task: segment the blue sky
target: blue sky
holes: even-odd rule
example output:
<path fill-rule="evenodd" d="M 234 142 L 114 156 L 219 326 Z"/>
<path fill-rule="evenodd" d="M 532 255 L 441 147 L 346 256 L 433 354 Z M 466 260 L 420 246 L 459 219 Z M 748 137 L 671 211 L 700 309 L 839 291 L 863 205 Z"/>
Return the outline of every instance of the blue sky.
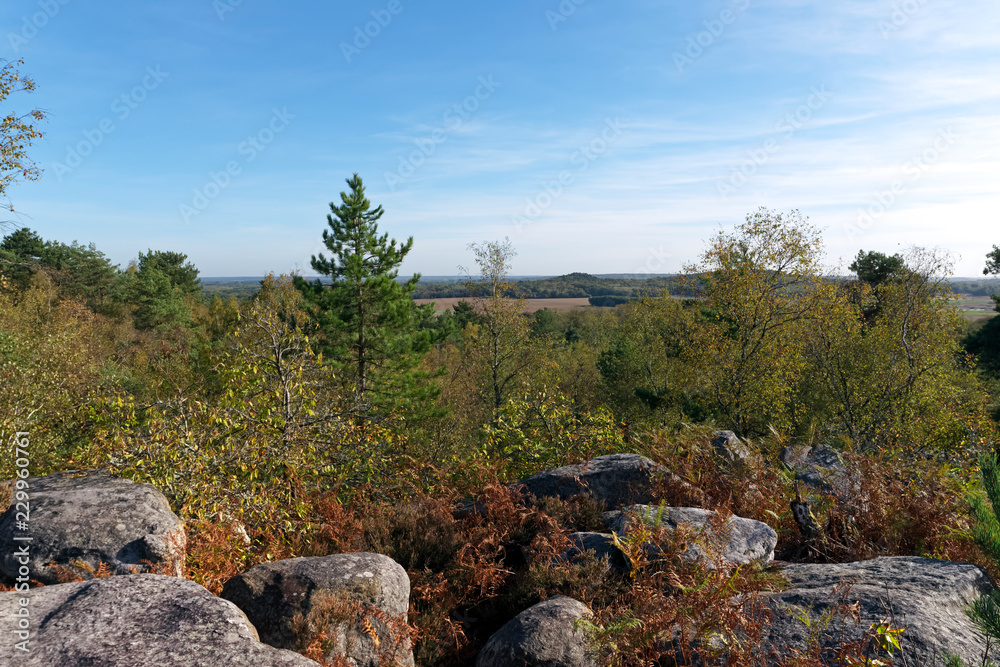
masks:
<path fill-rule="evenodd" d="M 673 272 L 698 256 L 707 238 L 759 207 L 800 211 L 824 231 L 828 266 L 843 270 L 859 249 L 896 252 L 914 244 L 953 251 L 958 275 L 979 275 L 990 247 L 1000 241 L 1000 7 L 996 0 L 730 0 L 699 3 L 647 0 L 511 0 L 501 3 L 412 0 L 277 3 L 258 0 L 182 0 L 158 1 L 6 0 L 0 7 L 0 59 L 22 59 L 38 90 L 8 99 L 2 112 L 42 107 L 50 116 L 31 154 L 45 171 L 40 181 L 17 185 L 8 193 L 25 224 L 51 240 L 93 242 L 121 265 L 148 248 L 186 252 L 206 277 L 309 270 L 309 256 L 320 251 L 326 213 L 354 171 L 363 177 L 369 198 L 387 209 L 380 228 L 397 239 L 416 238 L 401 272 L 452 276 L 472 260 L 466 244 L 509 237 L 518 251 L 514 274 Z"/>

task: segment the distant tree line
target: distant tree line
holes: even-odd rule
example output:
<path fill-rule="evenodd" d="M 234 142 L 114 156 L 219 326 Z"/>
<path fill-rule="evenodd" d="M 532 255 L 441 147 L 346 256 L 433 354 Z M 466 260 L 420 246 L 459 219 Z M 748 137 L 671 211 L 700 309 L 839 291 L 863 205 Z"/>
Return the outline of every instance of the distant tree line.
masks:
<path fill-rule="evenodd" d="M 681 290 L 683 286 L 678 277 L 622 278 L 610 278 L 598 277 L 584 273 L 574 273 L 558 277 L 511 282 L 513 294 L 521 298 L 582 298 L 608 296 L 631 298 Z M 418 285 L 414 292 L 414 298 L 422 299 L 445 298 L 463 298 L 472 296 L 476 289 L 468 283 L 454 283 Z"/>

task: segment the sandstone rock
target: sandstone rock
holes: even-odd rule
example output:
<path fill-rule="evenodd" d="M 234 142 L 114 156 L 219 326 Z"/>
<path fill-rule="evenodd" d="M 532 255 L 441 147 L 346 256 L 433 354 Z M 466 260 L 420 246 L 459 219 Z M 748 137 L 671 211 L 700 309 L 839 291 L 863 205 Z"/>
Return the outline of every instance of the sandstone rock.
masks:
<path fill-rule="evenodd" d="M 847 497 L 851 492 L 853 486 L 848 469 L 839 453 L 830 447 L 821 445 L 816 447 L 802 446 L 784 447 L 779 454 L 781 462 L 795 474 L 795 479 L 810 488 L 824 493 Z"/>
<path fill-rule="evenodd" d="M 733 431 L 726 430 L 714 431 L 712 443 L 711 444 L 719 457 L 728 463 L 744 464 L 749 463 L 754 459 L 753 454 L 746 444 L 743 443 Z"/>
<path fill-rule="evenodd" d="M 253 627 L 240 610 L 191 581 L 160 575 L 129 575 L 35 588 L 25 592 L 0 593 L 0 631 L 5 639 L 0 644 L 0 664 L 22 667 L 133 667 L 140 665 L 151 667 L 189 667 L 195 665 L 247 667 L 316 667 L 317 663 L 293 652 L 276 649 L 260 643 Z M 16 613 L 23 608 L 28 609 L 29 636 L 28 653 L 16 649 Z M 28 600 L 26 607 L 20 604 L 22 598 Z"/>
<path fill-rule="evenodd" d="M 243 611 L 258 630 L 262 641 L 278 648 L 302 649 L 321 631 L 325 631 L 331 643 L 324 648 L 327 660 L 337 656 L 345 657 L 359 667 L 378 667 L 382 662 L 414 665 L 406 623 L 410 588 L 409 578 L 401 566 L 386 556 L 368 553 L 351 553 L 312 558 L 296 558 L 259 565 L 227 581 L 223 588 L 222 597 L 233 602 Z M 313 627 L 306 627 L 302 621 L 310 622 Z"/>
<path fill-rule="evenodd" d="M 824 636 L 824 646 L 828 648 L 839 644 L 843 615 L 836 611 L 841 598 L 833 587 L 853 582 L 846 599 L 849 604 L 860 603 L 860 622 L 846 621 L 847 640 L 859 639 L 872 623 L 888 620 L 885 609 L 891 606 L 895 616 L 895 626 L 905 628 L 901 640 L 906 662 L 897 657 L 898 665 L 944 665 L 944 652 L 960 655 L 967 665 L 980 664 L 984 643 L 963 611 L 977 597 L 992 590 L 992 582 L 984 570 L 972 564 L 912 557 L 885 557 L 872 560 L 845 564 L 785 564 L 779 572 L 789 583 L 788 590 L 767 595 L 775 615 L 768 626 L 765 645 L 781 654 L 786 654 L 789 648 L 805 649 L 810 631 L 798 617 L 804 611 L 815 621 L 833 609 L 833 617 Z"/>
<path fill-rule="evenodd" d="M 30 535 L 30 578 L 47 585 L 74 579 L 90 579 L 103 562 L 116 575 L 150 572 L 182 577 L 186 551 L 185 525 L 171 510 L 165 496 L 152 486 L 114 477 L 103 470 L 61 472 L 27 479 L 30 509 L 29 532 L 17 530 L 17 504 L 10 506 L 0 517 L 0 543 L 18 544 L 12 537 Z M 7 549 L 0 557 L 0 571 L 9 578 L 17 577 L 21 565 L 13 554 L 14 549 Z"/>
<path fill-rule="evenodd" d="M 596 500 L 604 502 L 607 508 L 614 509 L 627 504 L 651 502 L 654 475 L 669 475 L 669 470 L 638 454 L 616 454 L 596 457 L 582 464 L 569 465 L 535 474 L 521 481 L 526 491 L 537 497 L 554 497 L 565 499 L 582 494 L 589 494 Z"/>
<path fill-rule="evenodd" d="M 628 572 L 631 568 L 621 551 L 614 544 L 611 534 L 591 532 L 578 532 L 567 535 L 572 546 L 561 555 L 562 559 L 571 561 L 576 560 L 588 551 L 592 551 L 597 559 L 603 559 L 607 561 L 609 569 L 620 572 Z"/>
<path fill-rule="evenodd" d="M 659 517 L 661 526 L 673 531 L 683 524 L 694 529 L 696 536 L 702 536 L 689 546 L 685 556 L 693 560 L 699 559 L 711 566 L 711 561 L 703 543 L 715 540 L 709 520 L 716 515 L 714 511 L 696 508 L 659 507 L 644 505 L 635 505 L 620 513 L 609 514 L 610 528 L 618 534 L 624 534 L 630 521 L 643 520 L 652 523 Z M 718 537 L 723 558 L 736 566 L 755 562 L 762 566 L 772 562 L 778 534 L 769 526 L 756 520 L 733 516 L 726 521 L 726 535 Z"/>
<path fill-rule="evenodd" d="M 583 630 L 574 628 L 576 619 L 591 617 L 591 611 L 582 603 L 566 596 L 557 596 L 546 600 L 522 612 L 493 635 L 481 651 L 476 661 L 476 667 L 590 667 L 596 664 L 594 660 L 588 653 L 588 645 Z"/>

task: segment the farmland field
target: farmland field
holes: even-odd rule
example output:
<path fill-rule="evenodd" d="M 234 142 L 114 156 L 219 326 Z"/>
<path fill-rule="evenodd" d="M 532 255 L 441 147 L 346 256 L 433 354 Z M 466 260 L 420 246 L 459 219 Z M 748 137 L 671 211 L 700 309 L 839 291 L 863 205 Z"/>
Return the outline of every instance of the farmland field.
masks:
<path fill-rule="evenodd" d="M 955 302 L 957 306 L 962 312 L 966 319 L 973 321 L 987 319 L 997 314 L 994 308 L 994 303 L 990 297 L 986 296 L 971 296 L 962 294 L 955 297 Z"/>
<path fill-rule="evenodd" d="M 588 298 L 538 298 L 534 299 L 526 299 L 524 312 L 531 313 L 546 308 L 562 311 L 568 311 L 577 308 L 590 307 Z M 448 297 L 450 298 L 426 299 L 414 299 L 419 306 L 430 303 L 435 303 L 435 312 L 442 312 L 451 308 L 458 302 L 463 300 L 470 301 L 466 298 Z"/>

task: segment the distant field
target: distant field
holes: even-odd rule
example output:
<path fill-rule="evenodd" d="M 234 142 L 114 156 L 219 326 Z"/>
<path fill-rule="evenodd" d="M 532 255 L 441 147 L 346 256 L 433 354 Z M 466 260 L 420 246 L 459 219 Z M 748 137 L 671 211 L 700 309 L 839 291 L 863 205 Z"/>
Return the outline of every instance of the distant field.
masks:
<path fill-rule="evenodd" d="M 567 311 L 583 307 L 590 307 L 588 298 L 538 298 L 538 299 L 525 299 L 525 307 L 523 312 L 530 313 L 546 308 L 562 311 Z M 420 305 L 435 303 L 435 312 L 443 312 L 451 308 L 460 301 L 464 300 L 468 301 L 468 298 L 452 298 L 424 299 L 415 299 L 416 303 Z"/>
<path fill-rule="evenodd" d="M 998 314 L 994 309 L 994 303 L 990 297 L 986 296 L 976 296 L 960 295 L 955 299 L 955 303 L 962 312 L 966 319 L 973 321 L 988 319 Z"/>

